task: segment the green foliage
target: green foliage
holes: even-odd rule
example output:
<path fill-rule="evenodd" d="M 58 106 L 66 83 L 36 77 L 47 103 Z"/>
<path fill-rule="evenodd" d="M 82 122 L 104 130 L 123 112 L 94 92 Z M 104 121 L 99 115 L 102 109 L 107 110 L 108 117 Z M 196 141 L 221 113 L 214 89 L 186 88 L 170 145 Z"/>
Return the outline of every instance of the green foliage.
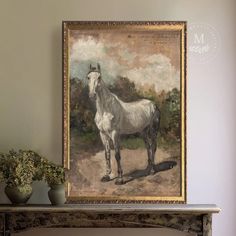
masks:
<path fill-rule="evenodd" d="M 32 192 L 32 186 L 29 184 L 25 184 L 27 185 L 17 186 L 16 186 L 19 192 L 23 193 L 24 194 L 28 194 Z"/>
<path fill-rule="evenodd" d="M 5 181 L 7 186 L 12 187 L 16 187 L 21 186 L 21 190 L 23 191 L 24 187 L 31 184 L 36 171 L 33 160 L 29 157 L 27 152 L 21 151 L 17 152 L 13 150 L 12 150 L 8 152 L 10 153 L 0 155 L 0 171 L 4 180 Z"/>
<path fill-rule="evenodd" d="M 93 103 L 90 101 L 88 93 L 88 86 L 84 84 L 76 79 L 72 79 L 71 82 L 71 91 L 70 96 L 71 94 L 70 113 L 70 125 L 72 129 L 76 129 L 81 134 L 83 134 L 89 132 L 97 132 L 98 134 L 94 120 L 95 108 Z"/>
<path fill-rule="evenodd" d="M 5 158 L 3 153 L 0 153 L 0 183 L 1 183 L 5 181 L 4 172 L 3 174 L 3 169 L 5 165 Z"/>
<path fill-rule="evenodd" d="M 17 152 L 12 150 L 5 154 L 0 154 L 0 182 L 5 182 L 8 187 L 17 187 L 19 191 L 23 192 L 27 192 L 31 189 L 31 185 L 33 181 L 38 180 L 45 180 L 49 185 L 54 184 L 60 184 L 65 182 L 65 172 L 63 167 L 54 164 L 50 162 L 45 158 L 41 157 L 40 155 L 33 151 L 29 150 L 20 150 Z"/>
<path fill-rule="evenodd" d="M 145 146 L 143 139 L 139 137 L 132 137 L 124 139 L 121 142 L 121 147 L 124 148 L 130 149 L 133 150 L 140 148 L 144 148 Z"/>
<path fill-rule="evenodd" d="M 97 134 L 94 132 L 89 132 L 91 133 L 86 133 L 82 135 L 81 136 L 81 141 L 85 143 L 90 142 L 91 143 L 95 143 L 97 138 Z"/>
<path fill-rule="evenodd" d="M 56 165 L 52 163 L 49 163 L 45 168 L 45 179 L 49 186 L 61 184 L 65 183 L 65 171 L 63 167 L 61 166 Z"/>
<path fill-rule="evenodd" d="M 40 181 L 44 179 L 44 173 L 45 165 L 46 167 L 49 163 L 49 161 L 45 158 L 41 156 L 37 153 L 35 151 L 29 150 L 19 150 L 19 152 L 23 153 L 25 155 L 30 159 L 32 160 L 35 168 L 35 172 L 33 177 L 33 181 Z"/>
<path fill-rule="evenodd" d="M 140 95 L 136 89 L 134 82 L 131 82 L 128 78 L 119 76 L 117 80 L 113 84 L 109 86 L 109 90 L 120 98 L 125 102 L 129 102 L 136 101 L 142 98 L 142 96 Z"/>
<path fill-rule="evenodd" d="M 3 182 L 4 182 L 4 176 L 2 172 L 0 172 L 0 183 Z"/>
<path fill-rule="evenodd" d="M 178 90 L 177 89 L 173 89 L 173 90 L 167 93 L 167 97 L 164 102 L 162 106 L 161 113 L 161 122 L 160 127 L 161 133 L 166 140 L 171 141 L 179 141 L 181 132 L 180 131 L 180 94 Z"/>

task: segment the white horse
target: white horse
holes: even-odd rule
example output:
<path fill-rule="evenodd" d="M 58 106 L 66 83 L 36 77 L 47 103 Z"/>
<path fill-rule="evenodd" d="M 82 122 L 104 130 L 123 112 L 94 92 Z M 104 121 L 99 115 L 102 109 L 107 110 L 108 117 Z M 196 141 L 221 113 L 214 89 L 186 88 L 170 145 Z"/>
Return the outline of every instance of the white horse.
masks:
<path fill-rule="evenodd" d="M 101 181 L 105 182 L 111 180 L 111 164 L 110 160 L 111 156 L 111 142 L 113 143 L 118 170 L 118 177 L 115 183 L 118 184 L 124 184 L 123 177 L 123 173 L 120 161 L 121 158 L 120 153 L 120 135 L 125 134 L 141 133 L 143 136 L 147 150 L 148 156 L 147 174 L 155 173 L 154 166 L 154 159 L 157 146 L 157 133 L 159 128 L 160 118 L 160 113 L 158 108 L 152 101 L 145 99 L 127 103 L 122 101 L 114 94 L 109 91 L 102 79 L 100 66 L 98 63 L 97 68 L 90 65 L 90 69 L 87 76 L 89 89 L 89 97 L 96 101 L 96 107 L 97 111 L 95 117 L 95 122 L 100 132 L 100 136 L 105 149 L 106 167 L 106 174 L 102 177 Z"/>

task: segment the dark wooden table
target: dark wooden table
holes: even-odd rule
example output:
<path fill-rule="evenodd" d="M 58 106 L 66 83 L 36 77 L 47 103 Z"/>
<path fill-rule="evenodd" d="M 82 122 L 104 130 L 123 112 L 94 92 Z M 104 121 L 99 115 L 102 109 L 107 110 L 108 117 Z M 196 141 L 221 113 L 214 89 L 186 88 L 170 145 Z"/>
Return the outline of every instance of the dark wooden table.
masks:
<path fill-rule="evenodd" d="M 10 236 L 11 233 L 20 232 L 29 229 L 38 227 L 43 228 L 84 228 L 97 227 L 101 228 L 122 227 L 135 228 L 139 227 L 160 228 L 170 228 L 185 232 L 196 233 L 197 236 L 212 236 L 212 213 L 220 213 L 220 209 L 215 205 L 172 204 L 123 204 L 98 204 L 68 205 L 70 204 L 61 206 L 41 205 L 11 206 L 13 205 L 0 205 L 0 235 L 5 236 Z"/>

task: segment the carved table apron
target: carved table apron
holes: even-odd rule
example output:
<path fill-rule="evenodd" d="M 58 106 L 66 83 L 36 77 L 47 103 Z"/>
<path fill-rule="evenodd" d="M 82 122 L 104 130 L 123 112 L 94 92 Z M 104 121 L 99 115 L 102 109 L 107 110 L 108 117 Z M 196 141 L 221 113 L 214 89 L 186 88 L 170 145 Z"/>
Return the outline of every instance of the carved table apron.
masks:
<path fill-rule="evenodd" d="M 135 228 L 139 227 L 160 228 L 169 228 L 181 231 L 194 233 L 198 236 L 212 236 L 212 213 L 217 213 L 221 210 L 215 205 L 204 205 L 182 204 L 123 204 L 82 204 L 70 205 L 71 204 L 61 206 L 41 205 L 11 206 L 12 205 L 0 205 L 0 235 L 5 236 L 10 236 L 11 233 L 20 232 L 27 229 L 39 227 L 44 228 L 55 228 L 59 227 L 66 228 L 85 228 L 94 227 L 105 228 L 118 227 Z"/>

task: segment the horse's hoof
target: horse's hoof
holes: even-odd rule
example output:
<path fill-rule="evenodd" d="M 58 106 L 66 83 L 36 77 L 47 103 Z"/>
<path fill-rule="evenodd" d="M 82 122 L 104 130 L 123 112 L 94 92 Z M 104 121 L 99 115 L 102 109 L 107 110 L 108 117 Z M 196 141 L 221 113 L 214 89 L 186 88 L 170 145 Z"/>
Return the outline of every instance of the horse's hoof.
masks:
<path fill-rule="evenodd" d="M 154 175 L 156 172 L 153 168 L 149 171 L 149 175 Z"/>
<path fill-rule="evenodd" d="M 155 171 L 153 167 L 149 167 L 149 165 L 146 169 L 146 175 L 145 173 L 146 176 L 150 175 L 154 175 L 157 171 Z"/>
<path fill-rule="evenodd" d="M 122 185 L 126 183 L 124 182 L 123 179 L 118 178 L 115 182 L 116 185 Z"/>
<path fill-rule="evenodd" d="M 106 175 L 101 178 L 101 182 L 107 182 L 111 180 L 110 176 L 108 175 Z"/>

